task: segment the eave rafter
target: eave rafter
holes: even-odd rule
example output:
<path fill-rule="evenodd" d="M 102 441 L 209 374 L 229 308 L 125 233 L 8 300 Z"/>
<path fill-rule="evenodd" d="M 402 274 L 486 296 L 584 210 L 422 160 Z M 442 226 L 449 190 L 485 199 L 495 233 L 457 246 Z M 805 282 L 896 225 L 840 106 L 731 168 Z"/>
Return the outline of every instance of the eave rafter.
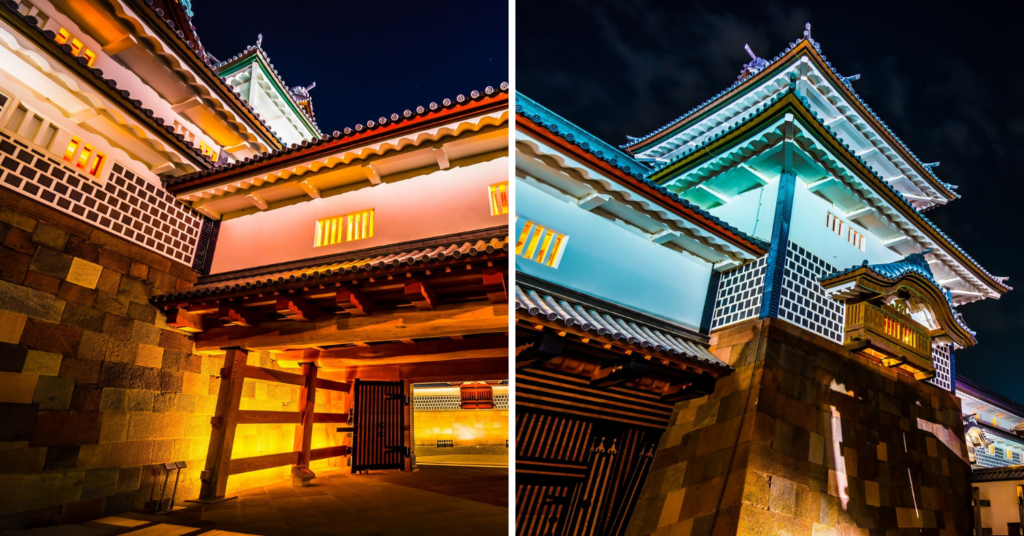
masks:
<path fill-rule="evenodd" d="M 986 297 L 997 298 L 1010 288 L 984 271 L 959 251 L 883 180 L 870 169 L 864 160 L 859 160 L 841 145 L 841 141 L 828 131 L 792 91 L 775 97 L 771 104 L 741 123 L 734 124 L 731 129 L 708 144 L 707 150 L 693 151 L 683 158 L 651 175 L 651 180 L 670 186 L 679 177 L 684 177 L 709 164 L 723 170 L 727 165 L 735 166 L 746 161 L 748 157 L 763 153 L 772 148 L 766 146 L 755 149 L 750 145 L 757 140 L 778 145 L 782 138 L 780 127 L 787 113 L 797 118 L 794 142 L 833 178 L 839 180 L 843 189 L 860 203 L 854 210 L 872 209 L 904 236 L 892 236 L 893 245 L 905 238 L 912 241 L 918 251 L 931 249 L 931 258 L 942 265 L 943 269 L 965 281 L 978 296 L 961 296 L 956 303 L 963 303 Z"/>

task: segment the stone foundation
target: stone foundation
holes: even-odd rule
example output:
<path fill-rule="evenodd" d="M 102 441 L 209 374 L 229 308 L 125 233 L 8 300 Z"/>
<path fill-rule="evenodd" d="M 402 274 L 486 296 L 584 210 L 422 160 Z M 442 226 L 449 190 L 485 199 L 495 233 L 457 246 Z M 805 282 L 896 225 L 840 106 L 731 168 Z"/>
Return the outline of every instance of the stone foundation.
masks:
<path fill-rule="evenodd" d="M 847 352 L 843 347 L 786 322 L 772 319 L 747 321 L 712 334 L 712 351 L 736 369 L 732 375 L 719 379 L 713 395 L 677 404 L 670 425 L 663 437 L 626 534 L 655 534 L 664 536 L 754 534 L 833 535 L 858 534 L 907 534 L 960 535 L 970 533 L 970 501 L 969 472 L 958 399 L 948 392 Z"/>

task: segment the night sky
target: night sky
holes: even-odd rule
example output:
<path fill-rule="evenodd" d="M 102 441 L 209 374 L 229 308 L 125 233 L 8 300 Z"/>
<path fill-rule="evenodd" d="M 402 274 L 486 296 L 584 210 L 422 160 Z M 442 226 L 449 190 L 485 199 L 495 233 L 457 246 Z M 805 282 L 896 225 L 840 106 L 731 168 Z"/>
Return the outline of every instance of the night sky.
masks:
<path fill-rule="evenodd" d="M 644 136 L 731 85 L 749 58 L 742 47 L 747 42 L 759 56 L 772 59 L 801 36 L 806 21 L 832 65 L 843 75 L 863 75 L 853 86 L 865 101 L 924 162 L 942 161 L 936 173 L 945 181 L 959 186 L 960 199 L 926 214 L 992 274 L 1010 277 L 1009 285 L 1019 287 L 999 300 L 987 300 L 960 307 L 966 321 L 978 334 L 979 345 L 956 353 L 957 372 L 1024 404 L 1024 304 L 1024 253 L 1020 252 L 1024 233 L 1024 107 L 1020 104 L 1024 89 L 1024 24 L 1019 5 L 976 3 L 945 8 L 940 3 L 882 2 L 839 2 L 771 3 L 652 1 L 516 0 L 516 89 L 610 143 L 622 144 L 626 135 Z"/>
<path fill-rule="evenodd" d="M 206 50 L 223 62 L 256 42 L 258 33 L 263 35 L 262 47 L 288 86 L 317 84 L 311 93 L 319 130 L 328 133 L 432 102 L 492 86 L 508 80 L 508 3 L 500 1 L 447 1 L 439 3 L 418 1 L 356 2 L 330 0 L 193 0 L 193 23 Z"/>

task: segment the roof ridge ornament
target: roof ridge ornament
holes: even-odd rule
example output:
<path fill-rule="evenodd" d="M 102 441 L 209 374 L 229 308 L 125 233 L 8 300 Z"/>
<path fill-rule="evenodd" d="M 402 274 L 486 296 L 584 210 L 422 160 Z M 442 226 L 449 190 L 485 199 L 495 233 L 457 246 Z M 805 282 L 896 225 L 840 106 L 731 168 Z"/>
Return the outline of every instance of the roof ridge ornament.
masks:
<path fill-rule="evenodd" d="M 861 77 L 860 73 L 850 76 L 845 76 L 839 75 L 841 81 L 849 90 L 853 91 L 852 87 L 851 82 L 859 80 Z"/>
<path fill-rule="evenodd" d="M 260 33 L 257 38 L 256 45 L 256 47 L 261 49 L 263 38 L 262 34 Z"/>
<path fill-rule="evenodd" d="M 939 167 L 941 162 L 937 161 L 936 162 L 930 163 L 922 163 L 922 166 L 929 170 L 929 171 L 933 171 L 933 168 Z"/>
<path fill-rule="evenodd" d="M 820 52 L 820 47 L 818 43 L 811 37 L 811 25 L 808 21 L 805 25 L 805 29 L 803 33 L 803 38 L 807 40 L 813 47 L 816 51 Z"/>
<path fill-rule="evenodd" d="M 768 66 L 768 62 L 762 58 L 758 57 L 752 50 L 748 43 L 743 46 L 745 50 L 751 58 L 750 62 L 744 64 L 738 79 L 741 80 L 746 77 L 755 75 L 764 69 Z"/>

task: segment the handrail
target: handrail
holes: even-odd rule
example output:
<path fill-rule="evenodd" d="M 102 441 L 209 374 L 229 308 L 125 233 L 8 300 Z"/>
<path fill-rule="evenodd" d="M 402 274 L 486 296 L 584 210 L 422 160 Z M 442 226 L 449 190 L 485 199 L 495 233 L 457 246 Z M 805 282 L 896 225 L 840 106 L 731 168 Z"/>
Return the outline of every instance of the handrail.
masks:
<path fill-rule="evenodd" d="M 927 330 L 922 327 L 915 321 L 886 304 L 877 305 L 869 302 L 862 302 L 848 305 L 846 309 L 845 329 L 847 333 L 860 329 L 865 329 L 931 362 L 931 346 L 932 338 L 927 334 Z"/>

